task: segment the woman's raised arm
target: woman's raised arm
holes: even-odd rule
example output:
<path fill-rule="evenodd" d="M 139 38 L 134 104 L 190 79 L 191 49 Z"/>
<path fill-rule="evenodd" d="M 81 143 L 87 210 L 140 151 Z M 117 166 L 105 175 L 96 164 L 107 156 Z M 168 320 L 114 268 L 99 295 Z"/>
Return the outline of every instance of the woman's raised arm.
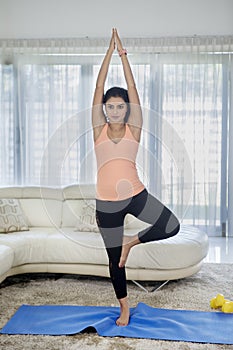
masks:
<path fill-rule="evenodd" d="M 102 102 L 103 104 L 104 87 L 109 67 L 112 55 L 114 51 L 115 47 L 115 29 L 113 29 L 112 32 L 112 36 L 110 42 L 109 47 L 104 58 L 97 78 L 94 94 L 92 106 L 92 125 L 94 129 L 94 134 L 95 138 L 98 137 L 99 132 L 103 125 L 106 121 L 104 116 Z"/>
<path fill-rule="evenodd" d="M 127 86 L 128 93 L 130 105 L 130 114 L 128 119 L 128 123 L 135 138 L 139 141 L 140 137 L 141 130 L 142 124 L 142 114 L 140 105 L 140 101 L 137 90 L 133 74 L 127 57 L 127 53 L 123 46 L 119 36 L 117 30 L 115 30 L 115 38 L 118 52 L 122 62 L 124 74 Z"/>

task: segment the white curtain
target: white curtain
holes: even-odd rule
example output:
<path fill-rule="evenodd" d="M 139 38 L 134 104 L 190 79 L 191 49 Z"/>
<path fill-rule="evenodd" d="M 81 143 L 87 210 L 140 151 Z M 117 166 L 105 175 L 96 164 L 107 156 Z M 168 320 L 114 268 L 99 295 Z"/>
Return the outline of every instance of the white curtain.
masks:
<path fill-rule="evenodd" d="M 231 88 L 233 72 L 232 56 L 233 48 L 233 36 L 218 37 L 124 39 L 140 96 L 144 117 L 142 140 L 138 158 L 139 174 L 149 190 L 175 211 L 183 222 L 205 227 L 209 234 L 219 234 L 226 229 L 227 218 L 231 228 L 231 221 L 229 211 L 232 207 L 232 169 L 231 144 L 232 136 L 232 92 Z M 1 102 L 0 115 L 1 124 L 0 155 L 0 185 L 37 185 L 62 186 L 73 183 L 94 183 L 96 179 L 96 169 L 91 126 L 91 101 L 99 68 L 108 44 L 108 39 L 80 39 L 64 40 L 0 40 L 0 98 Z M 119 57 L 114 55 L 110 68 L 106 88 L 115 85 L 125 86 L 122 69 Z M 228 234 L 233 234 L 230 228 Z"/>

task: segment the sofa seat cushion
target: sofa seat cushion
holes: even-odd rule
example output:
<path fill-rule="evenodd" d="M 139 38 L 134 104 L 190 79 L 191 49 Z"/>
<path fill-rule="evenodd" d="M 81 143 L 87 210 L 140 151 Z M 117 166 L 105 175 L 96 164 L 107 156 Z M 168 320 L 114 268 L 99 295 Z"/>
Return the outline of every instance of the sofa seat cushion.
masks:
<path fill-rule="evenodd" d="M 14 258 L 11 266 L 17 266 L 25 264 L 41 263 L 56 264 L 79 264 L 108 265 L 108 260 L 105 248 L 100 234 L 93 232 L 77 232 L 72 228 L 68 227 L 59 229 L 48 227 L 41 227 L 39 228 L 33 228 L 29 231 L 9 233 L 8 235 L 0 234 L 0 245 L 6 246 L 10 248 L 14 251 Z M 127 268 L 138 269 L 169 270 L 186 268 L 197 264 L 203 260 L 207 254 L 208 250 L 208 239 L 206 234 L 194 227 L 181 225 L 181 230 L 177 235 L 171 238 L 139 245 L 134 247 L 130 253 L 127 262 Z M 126 230 L 125 234 L 135 234 L 135 230 Z"/>
<path fill-rule="evenodd" d="M 59 263 L 102 264 L 106 265 L 108 262 L 104 246 L 100 234 L 89 232 L 74 232 L 73 229 L 69 228 L 61 230 L 54 228 L 46 227 L 42 227 L 38 228 L 31 228 L 30 231 L 9 233 L 8 235 L 0 234 L 0 243 L 12 249 L 15 253 L 12 265 L 13 267 L 25 264 L 42 263 Z"/>
<path fill-rule="evenodd" d="M 14 253 L 13 249 L 9 247 L 4 245 L 0 245 L 0 276 L 8 272 L 11 268 L 13 263 L 14 257 Z"/>
<path fill-rule="evenodd" d="M 183 269 L 194 265 L 202 261 L 208 253 L 208 237 L 205 233 L 194 227 L 186 225 L 181 225 L 181 229 L 177 235 L 168 239 L 138 245 L 133 248 L 130 253 L 126 265 L 128 268 L 147 269 Z M 76 262 L 103 264 L 106 263 L 106 257 L 107 257 L 101 235 L 97 233 L 89 232 L 76 232 L 69 228 L 63 228 L 62 231 L 64 236 L 68 237 L 68 241 L 64 244 L 68 252 L 61 252 L 61 245 L 65 243 L 62 239 L 58 240 L 54 240 L 52 236 L 48 237 L 51 242 L 48 246 L 55 244 L 54 249 L 56 245 L 58 249 L 50 250 L 55 260 L 57 250 L 61 255 L 62 262 L 65 261 L 65 256 L 69 256 L 67 262 L 71 262 L 74 257 Z M 135 234 L 135 229 L 126 229 L 124 234 L 129 235 Z M 77 245 L 75 248 L 73 244 Z M 76 258 L 80 259 L 78 262 Z"/>
<path fill-rule="evenodd" d="M 29 231 L 9 233 L 8 235 L 0 234 L 0 244 L 10 247 L 14 252 L 14 258 L 12 266 L 15 267 L 23 264 L 32 263 L 42 263 L 47 261 L 46 252 L 46 239 L 49 233 L 55 229 L 49 228 L 34 228 Z"/>
<path fill-rule="evenodd" d="M 89 264 L 94 264 L 107 265 L 108 263 L 107 255 L 101 235 L 99 233 L 91 232 L 77 232 L 72 228 L 67 227 L 60 230 L 51 234 L 47 238 L 46 250 L 47 258 L 48 262 L 52 263 Z"/>

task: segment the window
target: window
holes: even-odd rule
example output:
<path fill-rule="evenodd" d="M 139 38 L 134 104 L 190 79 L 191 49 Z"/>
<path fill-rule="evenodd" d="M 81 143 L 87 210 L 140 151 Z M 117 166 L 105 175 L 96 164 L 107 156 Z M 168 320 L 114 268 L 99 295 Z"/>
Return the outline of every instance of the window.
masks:
<path fill-rule="evenodd" d="M 13 65 L 0 65 L 0 99 L 1 103 L 0 112 L 1 123 L 0 134 L 0 159 L 1 163 L 0 168 L 0 180 L 1 184 L 14 184 L 15 180 L 15 174 L 17 163 L 17 157 L 16 153 L 18 148 L 18 140 L 16 137 L 16 131 L 18 127 L 16 118 L 15 117 L 15 98 L 14 93 L 15 89 Z"/>
<path fill-rule="evenodd" d="M 221 231 L 221 205 L 226 205 L 226 203 L 221 203 L 221 181 L 222 173 L 226 173 L 226 167 L 222 168 L 222 155 L 223 151 L 222 146 L 222 127 L 225 123 L 227 116 L 222 114 L 224 101 L 223 96 L 223 85 L 227 83 L 223 81 L 223 73 L 222 64 L 214 63 L 174 64 L 164 64 L 163 69 L 163 105 L 162 109 L 164 118 L 171 123 L 183 140 L 189 156 L 192 167 L 193 183 L 194 181 L 193 191 L 185 217 L 187 223 L 202 225 L 206 225 L 206 217 L 210 217 L 208 224 L 210 231 L 213 224 L 218 226 L 218 230 Z M 172 206 L 174 199 L 182 195 L 182 191 L 179 184 L 174 181 L 173 167 L 168 167 L 166 172 L 167 176 L 166 183 L 170 185 L 167 197 L 163 199 Z M 163 168 L 167 166 L 164 163 Z"/>
<path fill-rule="evenodd" d="M 175 211 L 185 222 L 200 226 L 207 224 L 211 234 L 219 233 L 223 222 L 222 213 L 226 208 L 227 183 L 222 180 L 226 178 L 227 166 L 227 154 L 226 143 L 222 135 L 228 135 L 228 118 L 229 92 L 228 75 L 223 73 L 227 63 L 224 56 L 214 55 L 193 57 L 182 55 L 158 54 L 129 55 L 138 89 L 144 115 L 143 133 L 138 158 L 138 167 L 140 176 L 149 190 Z M 98 54 L 87 55 L 28 55 L 24 57 L 16 57 L 13 64 L 0 64 L 0 97 L 1 101 L 0 118 L 1 122 L 0 155 L 0 185 L 35 185 L 62 186 L 74 183 L 95 183 L 96 173 L 91 124 L 91 103 L 96 79 L 102 59 Z M 114 85 L 125 86 L 122 67 L 117 57 L 113 57 L 113 62 L 110 67 L 106 88 Z M 191 169 L 191 176 L 187 177 L 184 158 L 187 154 Z M 177 146 L 177 139 L 180 143 L 182 150 Z M 171 132 L 167 133 L 169 127 Z"/>

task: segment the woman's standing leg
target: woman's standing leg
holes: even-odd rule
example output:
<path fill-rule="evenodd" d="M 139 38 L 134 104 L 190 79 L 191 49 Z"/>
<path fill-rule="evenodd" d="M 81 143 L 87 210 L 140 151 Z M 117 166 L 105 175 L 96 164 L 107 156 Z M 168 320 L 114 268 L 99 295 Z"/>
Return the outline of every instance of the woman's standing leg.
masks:
<path fill-rule="evenodd" d="M 129 320 L 129 308 L 127 294 L 127 285 L 126 278 L 125 267 L 120 267 L 119 264 L 122 248 L 124 217 L 121 211 L 115 213 L 115 209 L 108 212 L 107 213 L 99 210 L 101 205 L 97 205 L 96 216 L 96 220 L 100 230 L 105 245 L 109 260 L 109 270 L 110 276 L 115 293 L 118 300 L 120 304 L 121 310 L 121 314 L 118 320 L 116 321 L 117 325 L 123 326 L 128 324 Z"/>

